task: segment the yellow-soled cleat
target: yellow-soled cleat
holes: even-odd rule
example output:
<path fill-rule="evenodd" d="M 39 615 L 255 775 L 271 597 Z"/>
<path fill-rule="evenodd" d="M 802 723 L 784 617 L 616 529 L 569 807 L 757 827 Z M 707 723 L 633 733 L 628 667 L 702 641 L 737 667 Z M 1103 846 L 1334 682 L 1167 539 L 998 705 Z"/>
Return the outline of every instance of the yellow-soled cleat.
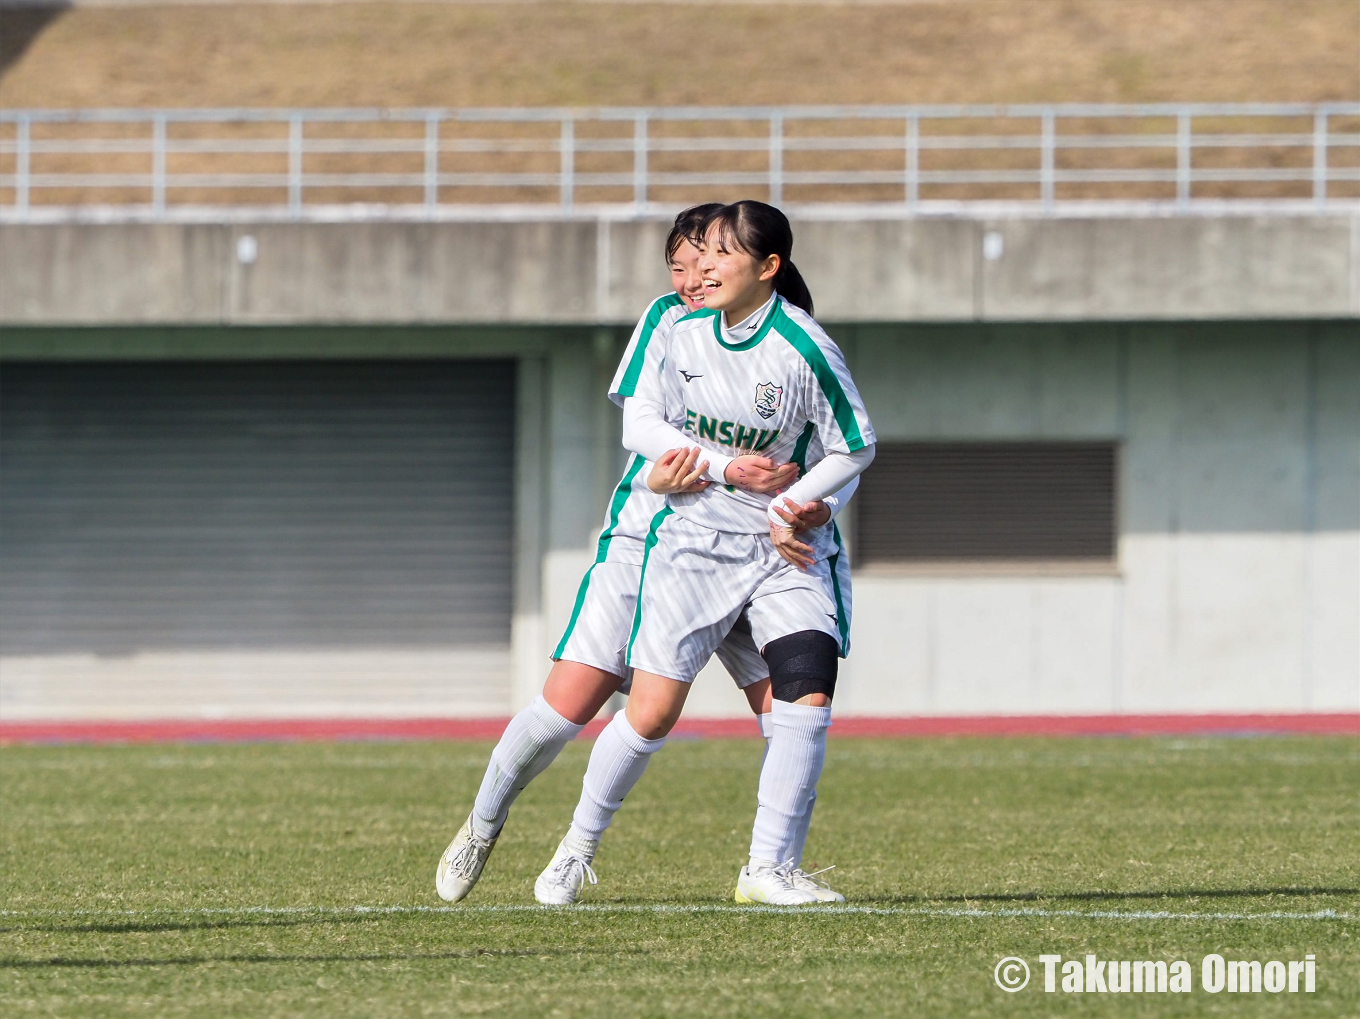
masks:
<path fill-rule="evenodd" d="M 742 904 L 762 904 L 786 906 L 815 904 L 821 901 L 817 895 L 794 886 L 792 882 L 792 863 L 782 865 L 770 864 L 762 866 L 741 868 L 736 888 L 735 901 Z"/>

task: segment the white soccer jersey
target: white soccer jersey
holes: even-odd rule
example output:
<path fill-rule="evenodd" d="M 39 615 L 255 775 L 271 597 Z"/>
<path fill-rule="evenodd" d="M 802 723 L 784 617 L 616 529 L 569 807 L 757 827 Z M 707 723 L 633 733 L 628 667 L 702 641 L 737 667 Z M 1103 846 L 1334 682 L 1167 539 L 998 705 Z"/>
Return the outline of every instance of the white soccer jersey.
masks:
<path fill-rule="evenodd" d="M 650 491 L 646 484 L 652 463 L 634 452 L 610 501 L 597 549 L 596 563 L 583 579 L 568 626 L 552 657 L 585 663 L 620 676 L 628 675 L 624 654 L 636 616 L 635 610 L 646 551 L 645 541 L 659 512 L 667 508 L 665 498 Z M 669 405 L 662 381 L 662 370 L 669 329 L 689 312 L 680 297 L 670 293 L 654 301 L 640 321 L 623 356 L 609 394 L 617 404 L 642 392 L 664 411 Z M 849 565 L 833 523 L 817 531 L 835 543 L 823 557 L 831 559 L 827 605 L 835 609 L 815 616 L 813 626 L 821 626 L 823 615 L 836 622 L 843 655 L 848 648 L 850 601 Z M 764 678 L 768 671 L 750 632 L 731 628 L 716 651 L 740 688 Z M 804 445 L 806 465 L 814 464 L 825 454 L 815 433 Z M 645 370 L 649 358 L 656 362 L 651 371 Z M 842 493 L 841 505 L 848 499 L 849 488 Z M 672 416 L 678 414 L 679 405 L 670 406 Z"/>
<path fill-rule="evenodd" d="M 652 492 L 646 484 L 652 463 L 634 453 L 629 460 L 624 474 L 612 495 L 597 548 L 596 562 L 624 562 L 640 566 L 643 560 L 643 545 L 653 516 L 665 506 L 665 497 Z M 676 321 L 688 314 L 689 309 L 679 295 L 672 292 L 653 301 L 637 324 L 617 370 L 609 392 L 609 398 L 621 406 L 624 398 L 635 395 L 636 386 L 654 337 L 666 334 Z M 658 403 L 664 398 L 658 393 L 655 398 Z"/>
<path fill-rule="evenodd" d="M 665 340 L 674 324 L 689 314 L 689 309 L 679 294 L 672 292 L 654 300 L 637 324 L 617 370 L 609 391 L 609 398 L 621 408 L 625 398 L 641 395 L 660 403 L 663 397 L 658 384 L 658 361 L 664 356 Z M 644 388 L 639 392 L 640 383 Z"/>
<path fill-rule="evenodd" d="M 657 330 L 642 357 L 630 394 L 651 401 L 698 446 L 731 456 L 756 453 L 779 463 L 795 461 L 808 471 L 829 452 L 853 453 L 876 442 L 872 425 L 838 347 L 811 317 L 775 294 L 767 304 L 734 329 L 723 329 L 720 311 L 707 309 L 684 315 L 667 331 Z M 765 533 L 769 526 L 767 512 L 771 497 L 749 493 L 729 485 L 713 485 L 701 492 L 670 495 L 667 502 L 679 515 L 714 530 L 741 533 Z"/>

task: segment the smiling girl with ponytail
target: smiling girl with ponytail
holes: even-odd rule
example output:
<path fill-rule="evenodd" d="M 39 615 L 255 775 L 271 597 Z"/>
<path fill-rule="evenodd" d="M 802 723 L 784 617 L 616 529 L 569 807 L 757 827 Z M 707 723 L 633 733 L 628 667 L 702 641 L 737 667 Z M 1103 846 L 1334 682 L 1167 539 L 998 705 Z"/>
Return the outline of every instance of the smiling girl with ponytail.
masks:
<path fill-rule="evenodd" d="M 761 264 L 777 255 L 779 265 L 772 280 L 774 290 L 787 301 L 810 315 L 814 314 L 813 298 L 801 274 L 791 259 L 793 236 L 788 219 L 779 209 L 759 201 L 745 200 L 721 207 L 710 213 L 702 233 L 716 232 L 716 237 L 730 250 L 741 250 Z"/>

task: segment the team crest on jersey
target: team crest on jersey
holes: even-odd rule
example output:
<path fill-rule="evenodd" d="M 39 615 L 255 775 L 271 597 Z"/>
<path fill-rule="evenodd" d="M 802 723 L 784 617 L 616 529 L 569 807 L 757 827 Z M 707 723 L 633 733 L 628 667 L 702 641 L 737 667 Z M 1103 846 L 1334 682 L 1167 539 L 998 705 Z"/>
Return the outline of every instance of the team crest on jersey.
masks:
<path fill-rule="evenodd" d="M 757 385 L 754 406 L 755 411 L 764 419 L 770 419 L 780 407 L 781 403 L 783 388 L 776 386 L 772 383 L 762 383 Z"/>

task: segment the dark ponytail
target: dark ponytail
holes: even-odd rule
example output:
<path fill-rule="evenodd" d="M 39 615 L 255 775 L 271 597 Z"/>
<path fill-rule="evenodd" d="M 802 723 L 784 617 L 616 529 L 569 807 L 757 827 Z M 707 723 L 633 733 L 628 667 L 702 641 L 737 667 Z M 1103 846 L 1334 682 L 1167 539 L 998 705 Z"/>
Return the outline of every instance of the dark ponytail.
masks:
<path fill-rule="evenodd" d="M 667 263 L 673 258 L 683 242 L 687 240 L 697 247 L 702 239 L 705 225 L 710 217 L 722 208 L 721 203 L 706 203 L 685 209 L 677 215 L 666 242 L 665 255 Z"/>
<path fill-rule="evenodd" d="M 813 300 L 805 281 L 791 259 L 793 237 L 788 218 L 775 207 L 758 201 L 745 200 L 719 207 L 707 217 L 702 232 L 716 227 L 724 243 L 761 261 L 772 255 L 779 255 L 780 267 L 773 281 L 776 292 L 787 301 L 811 315 L 813 311 Z"/>
<path fill-rule="evenodd" d="M 813 298 L 800 272 L 791 260 L 781 260 L 781 267 L 775 278 L 775 289 L 785 300 L 806 312 L 809 316 L 813 315 Z"/>

